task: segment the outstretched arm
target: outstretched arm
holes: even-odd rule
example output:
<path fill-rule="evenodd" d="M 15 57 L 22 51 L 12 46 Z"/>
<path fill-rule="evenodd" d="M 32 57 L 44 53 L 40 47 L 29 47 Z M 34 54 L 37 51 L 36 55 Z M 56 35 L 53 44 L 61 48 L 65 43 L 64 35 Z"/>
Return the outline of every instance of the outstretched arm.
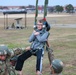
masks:
<path fill-rule="evenodd" d="M 47 39 L 46 44 L 49 48 L 49 43 Z"/>

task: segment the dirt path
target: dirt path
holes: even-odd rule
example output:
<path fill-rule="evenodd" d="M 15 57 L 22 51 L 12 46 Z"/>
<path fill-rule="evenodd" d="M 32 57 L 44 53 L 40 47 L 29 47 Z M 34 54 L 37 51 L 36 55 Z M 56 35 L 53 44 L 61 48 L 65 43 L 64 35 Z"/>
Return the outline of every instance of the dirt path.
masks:
<path fill-rule="evenodd" d="M 67 15 L 63 14 L 65 15 L 57 14 L 48 14 L 47 17 L 63 17 L 70 16 L 72 15 L 68 15 L 67 13 Z M 21 17 L 25 17 L 24 14 L 11 14 L 13 15 L 8 15 L 8 18 L 16 18 Z M 35 17 L 35 14 L 27 14 L 27 17 Z M 4 18 L 4 15 L 2 14 L 0 14 L 0 18 Z M 43 17 L 43 14 L 39 14 L 38 17 Z"/>

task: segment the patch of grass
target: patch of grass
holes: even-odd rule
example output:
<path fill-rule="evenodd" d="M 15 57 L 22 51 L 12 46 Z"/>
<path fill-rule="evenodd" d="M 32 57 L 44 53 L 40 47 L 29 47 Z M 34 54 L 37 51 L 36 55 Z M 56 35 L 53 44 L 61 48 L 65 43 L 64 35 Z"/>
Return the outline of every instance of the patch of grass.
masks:
<path fill-rule="evenodd" d="M 76 60 L 75 57 L 76 59 L 76 29 L 70 28 L 52 28 L 50 31 L 49 42 L 54 51 L 55 58 L 60 59 L 64 62 L 64 66 L 63 75 L 75 75 L 76 73 L 76 67 L 75 69 L 76 63 L 75 64 Z M 9 49 L 10 48 L 25 47 L 30 45 L 30 43 L 28 41 L 29 37 L 33 30 L 32 26 L 28 26 L 28 29 L 16 30 L 6 30 L 0 29 L 0 44 L 4 44 L 8 45 Z M 23 69 L 24 74 L 29 75 L 35 75 L 36 58 L 36 57 L 34 56 L 30 58 L 26 61 L 25 62 Z M 46 50 L 45 53 L 43 61 L 43 75 L 48 75 L 50 74 L 49 63 L 47 55 L 47 54 Z M 68 65 L 73 65 L 71 66 L 66 66 Z"/>
<path fill-rule="evenodd" d="M 73 34 L 69 35 L 65 38 L 71 39 L 75 39 L 76 41 L 76 35 L 71 35 Z"/>

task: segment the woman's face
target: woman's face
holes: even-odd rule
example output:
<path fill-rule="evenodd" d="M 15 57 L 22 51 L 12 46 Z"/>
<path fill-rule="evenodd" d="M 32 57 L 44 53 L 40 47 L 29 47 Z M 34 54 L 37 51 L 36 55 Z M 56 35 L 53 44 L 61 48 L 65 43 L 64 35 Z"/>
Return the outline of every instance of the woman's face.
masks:
<path fill-rule="evenodd" d="M 43 24 L 39 22 L 38 21 L 37 28 L 39 30 L 41 30 L 43 28 Z"/>

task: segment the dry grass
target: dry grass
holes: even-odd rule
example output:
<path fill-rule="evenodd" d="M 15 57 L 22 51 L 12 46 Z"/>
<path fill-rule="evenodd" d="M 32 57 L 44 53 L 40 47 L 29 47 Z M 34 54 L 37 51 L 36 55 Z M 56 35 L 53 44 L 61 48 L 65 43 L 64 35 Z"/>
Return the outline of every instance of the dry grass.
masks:
<path fill-rule="evenodd" d="M 69 24 L 76 24 L 76 14 L 48 14 L 47 16 L 47 20 L 49 23 L 50 24 L 64 24 L 62 25 Z M 11 26 L 13 22 L 14 23 L 16 24 L 16 23 L 15 19 L 18 18 L 23 18 L 21 22 L 22 25 L 24 25 L 24 20 L 25 22 L 24 15 L 8 15 L 8 19 L 9 17 L 8 21 L 9 21 L 8 25 Z M 34 23 L 34 19 L 35 15 L 33 14 L 27 14 L 27 27 L 29 25 L 33 25 Z M 2 26 L 3 28 L 4 22 L 4 17 L 1 13 L 0 16 L 0 26 Z M 42 19 L 43 18 L 43 14 L 39 14 L 38 19 Z"/>
<path fill-rule="evenodd" d="M 50 31 L 49 42 L 54 51 L 55 58 L 61 59 L 64 63 L 64 66 L 63 75 L 75 75 L 76 73 L 76 29 L 74 28 L 52 28 Z M 21 29 L 17 30 L 16 29 L 8 30 L 4 30 L 2 27 L 3 23 L 3 19 L 0 20 L 0 44 L 4 44 L 8 45 L 9 48 L 24 47 L 28 46 L 29 45 L 30 45 L 28 41 L 28 39 L 33 30 L 32 26 L 34 21 L 34 18 L 28 18 L 27 23 L 28 25 L 28 29 L 24 29 L 20 30 Z M 24 74 L 29 75 L 35 75 L 35 71 L 36 57 L 32 56 L 34 57 L 29 58 L 25 63 L 23 69 Z M 50 75 L 49 62 L 47 57 L 47 53 L 45 50 L 45 53 L 43 61 L 43 75 Z M 76 17 L 74 16 L 70 16 L 68 17 L 64 17 L 60 18 L 62 17 L 55 18 L 55 17 L 53 18 L 49 17 L 51 18 L 47 18 L 49 22 L 54 19 L 59 21 L 59 23 L 63 23 L 62 22 L 64 19 L 68 24 L 68 22 L 71 23 L 67 20 L 70 19 L 68 20 L 72 20 L 74 21 L 73 24 L 76 23 L 75 20 Z M 10 19 L 10 24 L 12 21 L 12 19 Z"/>

